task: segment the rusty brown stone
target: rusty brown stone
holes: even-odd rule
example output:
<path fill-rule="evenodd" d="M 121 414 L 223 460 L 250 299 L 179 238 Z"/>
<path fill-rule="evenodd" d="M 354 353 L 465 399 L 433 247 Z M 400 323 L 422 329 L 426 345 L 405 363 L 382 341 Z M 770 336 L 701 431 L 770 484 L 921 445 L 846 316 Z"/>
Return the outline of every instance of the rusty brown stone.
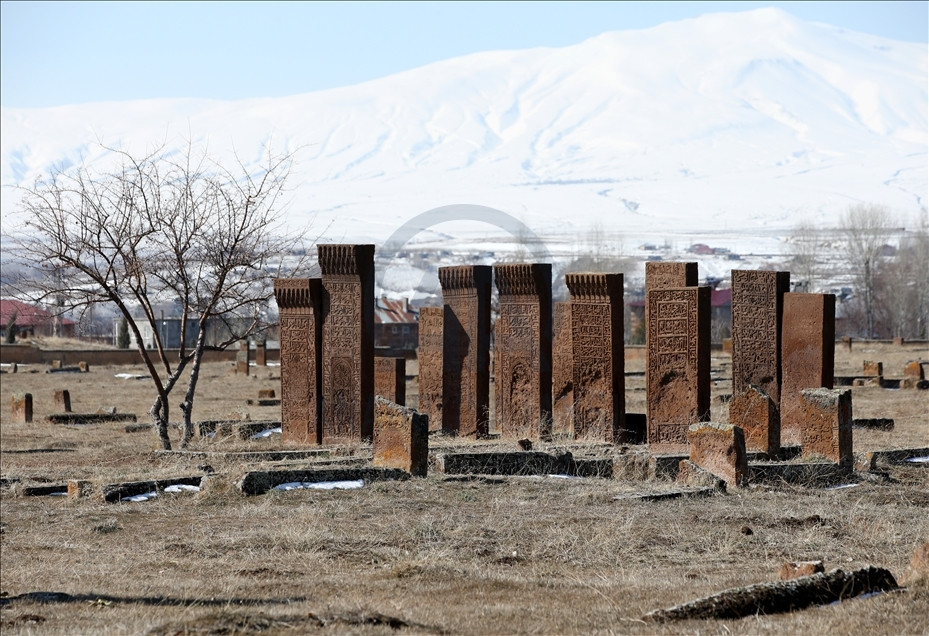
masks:
<path fill-rule="evenodd" d="M 33 420 L 33 398 L 31 393 L 13 393 L 11 400 L 12 423 L 31 423 Z"/>
<path fill-rule="evenodd" d="M 748 478 L 748 468 L 744 434 L 740 427 L 727 424 L 711 422 L 702 422 L 690 426 L 687 431 L 687 436 L 690 446 L 690 461 L 725 481 L 728 486 L 742 486 Z"/>
<path fill-rule="evenodd" d="M 322 440 L 321 417 L 322 413 L 321 334 L 321 316 L 322 284 L 320 279 L 298 278 L 274 280 L 274 289 L 279 311 L 280 329 L 282 441 L 303 444 L 320 444 Z"/>
<path fill-rule="evenodd" d="M 406 366 L 404 357 L 377 357 L 375 361 L 375 394 L 397 404 L 405 405 Z"/>
<path fill-rule="evenodd" d="M 818 573 L 825 572 L 824 563 L 819 559 L 814 561 L 786 562 L 781 565 L 778 570 L 778 578 L 783 581 L 812 575 Z"/>
<path fill-rule="evenodd" d="M 801 441 L 803 458 L 824 457 L 842 466 L 850 467 L 854 464 L 852 430 L 853 423 L 852 414 L 852 393 L 850 389 L 834 389 L 818 388 L 801 390 L 802 408 L 801 413 L 804 423 Z"/>
<path fill-rule="evenodd" d="M 844 336 L 843 338 L 842 336 L 842 342 L 845 347 L 847 351 L 852 351 L 853 347 L 853 338 L 848 336 Z"/>
<path fill-rule="evenodd" d="M 687 452 L 689 445 L 687 438 L 688 427 L 692 424 L 710 420 L 710 287 L 689 287 L 685 288 L 659 288 L 648 291 L 646 297 L 648 319 L 646 337 L 647 440 L 652 453 L 672 453 Z"/>
<path fill-rule="evenodd" d="M 882 362 L 864 360 L 863 365 L 862 374 L 865 376 L 883 376 L 883 367 Z"/>
<path fill-rule="evenodd" d="M 904 378 L 920 380 L 925 379 L 923 367 L 919 361 L 908 361 L 904 367 L 903 374 Z"/>
<path fill-rule="evenodd" d="M 78 368 L 81 373 L 85 373 L 89 372 L 89 364 L 85 361 L 80 361 L 78 364 Z"/>
<path fill-rule="evenodd" d="M 406 471 L 415 476 L 426 477 L 428 461 L 428 417 L 412 409 L 407 408 L 378 396 L 375 399 L 375 420 L 373 438 L 374 467 L 396 468 Z"/>
<path fill-rule="evenodd" d="M 276 393 L 274 389 L 260 389 L 258 392 L 258 399 L 272 399 L 276 398 Z"/>
<path fill-rule="evenodd" d="M 443 335 L 443 387 L 442 430 L 448 435 L 486 437 L 489 432 L 490 317 L 490 303 L 492 270 L 491 266 L 466 266 L 441 267 L 438 271 L 444 302 Z"/>
<path fill-rule="evenodd" d="M 729 402 L 729 423 L 739 427 L 743 430 L 745 438 L 745 444 L 748 451 L 760 451 L 771 457 L 775 456 L 780 450 L 780 423 L 778 411 L 772 399 L 766 394 L 762 388 L 754 385 L 750 385 L 747 389 L 733 396 Z"/>
<path fill-rule="evenodd" d="M 58 412 L 67 413 L 72 412 L 71 405 L 70 392 L 65 389 L 57 389 L 54 393 L 54 397 L 55 407 Z"/>
<path fill-rule="evenodd" d="M 800 391 L 809 388 L 832 388 L 834 379 L 835 317 L 835 296 L 831 294 L 791 293 L 784 294 L 784 304 L 781 363 L 782 367 L 782 394 L 780 406 L 781 434 L 781 446 L 802 444 L 802 431 L 804 424 Z"/>
<path fill-rule="evenodd" d="M 319 263 L 322 271 L 323 300 L 322 357 L 323 397 L 323 443 L 342 442 L 357 442 L 371 439 L 373 432 L 374 404 L 374 245 L 330 244 L 318 244 Z"/>
<path fill-rule="evenodd" d="M 571 332 L 570 302 L 558 302 L 554 304 L 552 357 L 553 361 L 553 433 L 558 434 L 570 433 L 573 429 L 573 358 Z"/>
<path fill-rule="evenodd" d="M 255 350 L 255 360 L 256 366 L 267 366 L 267 356 L 266 341 L 260 341 L 256 343 Z"/>
<path fill-rule="evenodd" d="M 783 301 L 783 294 L 789 291 L 790 272 L 743 270 L 732 270 L 732 334 L 733 394 L 741 394 L 751 385 L 759 386 L 773 401 L 776 409 L 779 405 L 781 382 L 781 367 L 780 363 Z"/>
<path fill-rule="evenodd" d="M 910 564 L 905 574 L 904 582 L 910 587 L 921 586 L 929 588 L 929 542 L 926 542 L 916 548 L 912 556 Z"/>
<path fill-rule="evenodd" d="M 573 374 L 574 419 L 574 438 L 618 443 L 625 440 L 625 397 L 623 319 L 623 274 L 569 273 L 564 277 L 571 296 L 570 320 Z"/>
<path fill-rule="evenodd" d="M 647 261 L 645 265 L 646 279 L 646 293 L 652 289 L 694 287 L 698 285 L 698 264 L 694 262 L 663 262 Z"/>
<path fill-rule="evenodd" d="M 67 488 L 67 494 L 68 498 L 77 498 L 86 497 L 91 494 L 93 489 L 91 481 L 87 480 L 72 479 L 68 481 Z"/>
<path fill-rule="evenodd" d="M 247 340 L 241 340 L 239 343 L 239 349 L 236 356 L 236 374 L 249 375 L 250 359 L 251 358 L 250 353 L 249 344 Z"/>
<path fill-rule="evenodd" d="M 494 376 L 497 431 L 507 438 L 549 439 L 551 435 L 552 415 L 552 264 L 499 264 L 493 268 L 494 281 L 499 293 L 499 315 L 494 328 L 495 362 Z"/>
<path fill-rule="evenodd" d="M 422 307 L 419 312 L 419 321 L 417 358 L 419 371 L 418 380 L 418 410 L 428 416 L 431 430 L 440 430 L 442 426 L 443 386 L 443 325 L 444 307 Z"/>

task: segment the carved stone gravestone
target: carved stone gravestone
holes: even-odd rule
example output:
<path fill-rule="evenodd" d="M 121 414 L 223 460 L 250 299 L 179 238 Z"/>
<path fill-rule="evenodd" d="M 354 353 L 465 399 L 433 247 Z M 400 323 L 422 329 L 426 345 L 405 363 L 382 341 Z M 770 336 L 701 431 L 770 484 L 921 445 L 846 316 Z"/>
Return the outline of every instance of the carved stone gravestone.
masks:
<path fill-rule="evenodd" d="M 31 423 L 33 420 L 33 397 L 31 393 L 13 393 L 11 400 L 12 423 Z"/>
<path fill-rule="evenodd" d="M 517 438 L 550 438 L 552 414 L 552 315 L 551 264 L 507 264 L 494 266 L 494 281 L 499 293 L 499 316 L 494 328 L 495 364 L 495 396 L 497 429 L 503 436 Z"/>
<path fill-rule="evenodd" d="M 571 334 L 571 315 L 569 302 L 556 302 L 554 306 L 553 329 L 553 432 L 557 434 L 570 433 L 573 429 L 573 358 Z"/>
<path fill-rule="evenodd" d="M 449 435 L 486 437 L 489 432 L 490 303 L 492 270 L 490 266 L 466 266 L 440 267 L 438 273 L 444 300 L 443 339 L 443 389 L 442 430 Z"/>
<path fill-rule="evenodd" d="M 65 413 L 69 413 L 72 411 L 71 406 L 70 391 L 65 389 L 59 389 L 54 391 L 54 399 L 57 412 Z"/>
<path fill-rule="evenodd" d="M 373 432 L 374 400 L 374 245 L 330 244 L 318 244 L 319 263 L 322 271 L 323 299 L 323 360 L 323 443 L 370 440 Z"/>
<path fill-rule="evenodd" d="M 852 430 L 853 423 L 852 414 L 852 389 L 836 389 L 818 388 L 816 389 L 805 389 L 800 392 L 800 403 L 804 424 L 801 434 L 802 456 L 806 458 L 824 457 L 840 465 L 850 467 L 854 464 Z"/>
<path fill-rule="evenodd" d="M 770 458 L 776 456 L 780 449 L 780 422 L 777 409 L 771 396 L 757 386 L 751 385 L 746 389 L 733 396 L 729 403 L 729 423 L 740 427 L 744 431 L 745 443 L 748 450 L 765 452 Z"/>
<path fill-rule="evenodd" d="M 832 388 L 834 379 L 835 315 L 835 295 L 829 294 L 791 293 L 784 294 L 784 303 L 781 362 L 782 366 L 782 389 L 780 406 L 781 426 L 781 446 L 802 444 L 804 418 L 800 390 L 815 388 Z"/>
<path fill-rule="evenodd" d="M 573 373 L 574 419 L 574 438 L 596 440 L 614 443 L 624 441 L 625 415 L 625 401 L 623 307 L 623 274 L 568 273 L 565 280 L 571 295 L 571 338 Z"/>
<path fill-rule="evenodd" d="M 646 275 L 646 293 L 652 289 L 669 288 L 693 287 L 698 285 L 698 264 L 694 262 L 663 262 L 647 261 L 645 265 Z"/>
<path fill-rule="evenodd" d="M 400 357 L 377 357 L 375 361 L 375 394 L 380 396 L 394 403 L 401 405 L 405 404 L 405 388 L 406 370 L 405 359 Z"/>
<path fill-rule="evenodd" d="M 688 287 L 684 288 L 658 288 L 647 291 L 647 362 L 646 375 L 647 397 L 647 440 L 652 453 L 675 453 L 688 451 L 687 430 L 692 424 L 710 420 L 710 287 Z"/>
<path fill-rule="evenodd" d="M 438 430 L 442 427 L 443 393 L 443 323 L 444 307 L 422 307 L 419 312 L 419 328 L 417 356 L 419 373 L 418 378 L 418 388 L 419 394 L 418 411 L 428 416 L 431 429 Z"/>
<path fill-rule="evenodd" d="M 263 340 L 256 342 L 255 351 L 255 360 L 256 366 L 267 366 L 267 354 L 266 341 Z"/>
<path fill-rule="evenodd" d="M 320 279 L 298 278 L 274 280 L 274 289 L 280 317 L 281 397 L 282 441 L 319 445 L 322 440 L 321 416 L 322 412 L 321 339 L 321 310 L 322 288 Z"/>
<path fill-rule="evenodd" d="M 236 374 L 249 375 L 250 355 L 249 343 L 246 339 L 239 341 L 239 349 L 236 356 Z"/>
<path fill-rule="evenodd" d="M 414 410 L 394 403 L 377 395 L 375 403 L 375 420 L 373 438 L 373 463 L 375 467 L 396 468 L 406 471 L 415 476 L 426 477 L 428 462 L 428 417 Z"/>

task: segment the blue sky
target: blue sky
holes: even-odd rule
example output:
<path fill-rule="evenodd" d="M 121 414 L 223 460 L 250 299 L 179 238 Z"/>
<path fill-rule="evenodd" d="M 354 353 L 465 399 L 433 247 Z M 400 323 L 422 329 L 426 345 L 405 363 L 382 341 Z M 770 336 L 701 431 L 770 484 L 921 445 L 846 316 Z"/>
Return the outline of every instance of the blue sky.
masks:
<path fill-rule="evenodd" d="M 98 101 L 188 97 L 230 100 L 257 97 L 279 97 L 358 83 L 433 62 L 479 51 L 570 45 L 606 31 L 647 28 L 665 22 L 721 11 L 740 11 L 776 5 L 802 19 L 832 24 L 848 29 L 911 42 L 929 42 L 929 1 L 905 2 L 308 2 L 1 2 L 0 102 L 5 107 L 45 107 Z"/>

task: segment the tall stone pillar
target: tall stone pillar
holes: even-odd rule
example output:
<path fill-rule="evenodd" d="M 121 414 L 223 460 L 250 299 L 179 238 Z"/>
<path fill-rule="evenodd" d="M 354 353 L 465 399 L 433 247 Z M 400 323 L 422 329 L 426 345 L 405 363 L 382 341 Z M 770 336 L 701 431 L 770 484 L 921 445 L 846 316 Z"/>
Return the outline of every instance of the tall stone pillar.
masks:
<path fill-rule="evenodd" d="M 318 244 L 319 262 L 322 272 L 323 302 L 322 360 L 323 382 L 323 443 L 369 441 L 373 435 L 374 396 L 374 245 L 330 244 Z"/>
<path fill-rule="evenodd" d="M 573 354 L 572 350 L 570 302 L 558 302 L 554 304 L 553 319 L 553 386 L 552 390 L 553 412 L 553 432 L 557 434 L 570 433 L 573 429 Z"/>
<path fill-rule="evenodd" d="M 419 394 L 418 411 L 428 416 L 430 430 L 442 430 L 443 392 L 443 325 L 444 307 L 422 307 L 419 312 L 418 346 L 417 350 L 418 372 L 418 388 Z"/>
<path fill-rule="evenodd" d="M 732 321 L 733 395 L 740 394 L 753 385 L 758 387 L 771 397 L 776 407 L 779 405 L 781 378 L 780 352 L 783 310 L 783 295 L 789 291 L 790 272 L 738 270 L 732 270 Z"/>

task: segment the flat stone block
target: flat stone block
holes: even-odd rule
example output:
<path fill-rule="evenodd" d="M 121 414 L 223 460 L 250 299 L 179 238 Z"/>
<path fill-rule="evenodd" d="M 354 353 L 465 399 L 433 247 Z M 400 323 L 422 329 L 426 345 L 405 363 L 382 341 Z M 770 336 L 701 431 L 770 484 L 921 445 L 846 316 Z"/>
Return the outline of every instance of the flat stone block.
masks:
<path fill-rule="evenodd" d="M 33 397 L 31 393 L 14 393 L 11 399 L 11 411 L 13 423 L 31 423 L 33 420 Z"/>
<path fill-rule="evenodd" d="M 747 464 L 744 434 L 740 427 L 721 423 L 708 422 L 691 425 L 687 433 L 690 444 L 690 461 L 725 481 L 728 486 L 743 486 L 747 477 Z"/>
<path fill-rule="evenodd" d="M 852 395 L 850 389 L 830 389 L 820 388 L 801 390 L 802 438 L 801 444 L 804 457 L 824 457 L 841 465 L 851 467 L 854 462 L 852 443 Z"/>
<path fill-rule="evenodd" d="M 236 483 L 236 487 L 245 495 L 255 495 L 262 494 L 281 484 L 293 482 L 302 482 L 317 483 L 321 482 L 363 480 L 365 482 L 405 480 L 410 478 L 410 474 L 399 469 L 387 468 L 328 468 L 322 469 L 267 471 L 252 471 L 247 473 Z"/>
<path fill-rule="evenodd" d="M 780 421 L 777 409 L 773 399 L 758 386 L 750 385 L 746 390 L 734 396 L 729 404 L 729 423 L 742 429 L 745 435 L 745 442 L 746 450 L 763 452 L 770 456 L 775 456 L 780 448 Z"/>
<path fill-rule="evenodd" d="M 412 409 L 401 406 L 378 395 L 375 399 L 375 415 L 373 440 L 374 466 L 384 468 L 398 468 L 416 476 L 426 476 L 428 463 L 428 417 Z"/>
<path fill-rule="evenodd" d="M 677 478 L 677 482 L 687 486 L 705 488 L 712 488 L 722 490 L 726 490 L 726 482 L 710 472 L 702 468 L 690 460 L 681 460 L 679 464 L 679 469 Z"/>

